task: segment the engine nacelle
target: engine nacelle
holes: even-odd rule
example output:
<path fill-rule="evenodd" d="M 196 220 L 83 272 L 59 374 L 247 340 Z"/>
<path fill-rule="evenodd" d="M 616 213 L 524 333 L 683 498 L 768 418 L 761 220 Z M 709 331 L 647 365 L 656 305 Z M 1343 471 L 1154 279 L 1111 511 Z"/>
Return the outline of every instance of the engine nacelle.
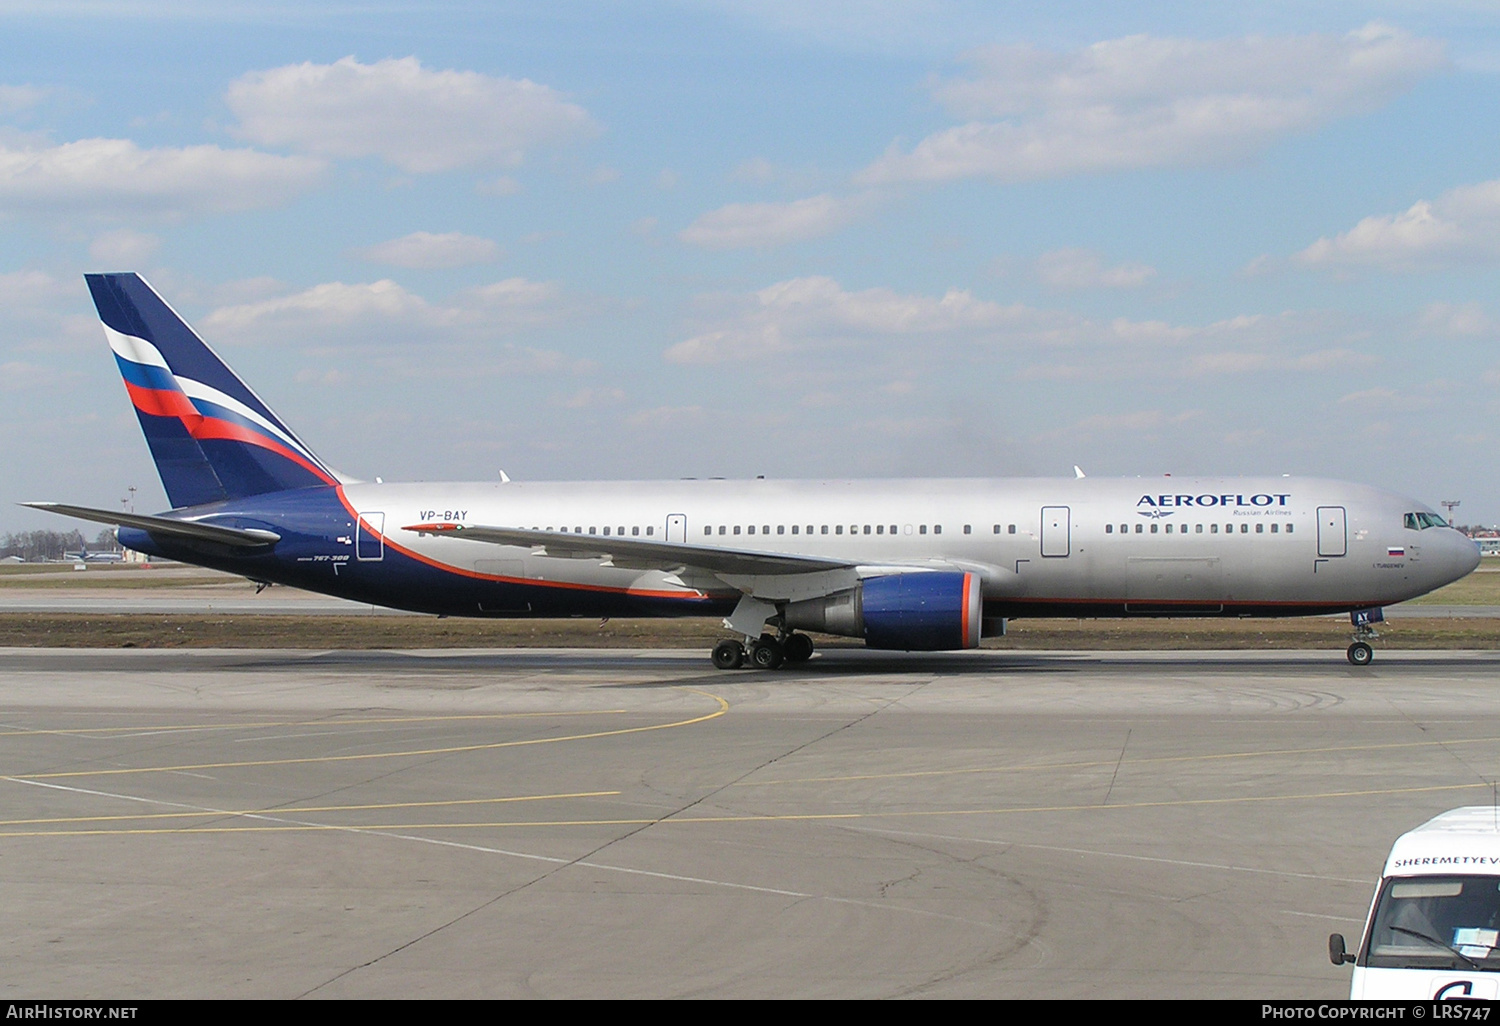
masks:
<path fill-rule="evenodd" d="M 786 627 L 865 639 L 867 647 L 916 651 L 948 650 L 978 647 L 981 635 L 981 583 L 974 574 L 959 572 L 912 572 L 865 579 L 852 589 L 819 598 L 789 603 L 784 610 Z"/>

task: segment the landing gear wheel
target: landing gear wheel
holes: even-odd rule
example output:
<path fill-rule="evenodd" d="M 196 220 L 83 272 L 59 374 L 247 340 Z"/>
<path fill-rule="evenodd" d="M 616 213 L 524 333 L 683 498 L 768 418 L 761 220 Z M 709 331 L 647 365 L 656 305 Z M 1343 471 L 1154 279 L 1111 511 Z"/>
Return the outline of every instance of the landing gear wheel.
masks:
<path fill-rule="evenodd" d="M 768 641 L 763 639 L 752 644 L 750 651 L 750 660 L 757 668 L 770 670 L 779 668 L 783 663 L 785 657 L 781 644 L 773 640 Z"/>
<path fill-rule="evenodd" d="M 1365 642 L 1355 642 L 1348 647 L 1347 654 L 1348 661 L 1355 666 L 1365 666 L 1370 664 L 1373 658 L 1373 648 Z"/>
<path fill-rule="evenodd" d="M 743 665 L 746 653 L 743 646 L 737 641 L 727 639 L 718 643 L 714 648 L 712 654 L 712 660 L 715 667 L 722 670 L 737 669 Z"/>
<path fill-rule="evenodd" d="M 814 650 L 813 642 L 806 634 L 793 634 L 787 637 L 783 643 L 783 652 L 787 663 L 799 663 L 804 662 L 810 658 Z"/>

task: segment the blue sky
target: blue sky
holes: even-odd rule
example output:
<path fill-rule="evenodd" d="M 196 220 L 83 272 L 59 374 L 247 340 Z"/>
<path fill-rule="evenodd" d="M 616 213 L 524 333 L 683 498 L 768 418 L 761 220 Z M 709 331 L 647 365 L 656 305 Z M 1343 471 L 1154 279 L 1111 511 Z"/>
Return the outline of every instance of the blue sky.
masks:
<path fill-rule="evenodd" d="M 134 485 L 140 509 L 166 505 L 80 279 L 89 270 L 140 270 L 327 462 L 361 478 L 442 479 L 740 476 L 1071 475 L 1301 474 L 1345 477 L 1402 490 L 1430 503 L 1461 498 L 1460 521 L 1500 521 L 1500 487 L 1492 470 L 1500 408 L 1500 8 L 1486 2 L 1180 4 L 794 3 L 0 3 L 0 501 L 0 530 L 57 526 L 11 502 L 48 498 L 112 506 Z"/>

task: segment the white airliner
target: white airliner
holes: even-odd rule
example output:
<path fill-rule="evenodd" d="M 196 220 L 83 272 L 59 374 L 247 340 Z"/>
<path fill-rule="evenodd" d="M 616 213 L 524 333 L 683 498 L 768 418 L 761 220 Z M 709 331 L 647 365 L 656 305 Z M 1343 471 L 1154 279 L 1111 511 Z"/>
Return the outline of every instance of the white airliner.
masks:
<path fill-rule="evenodd" d="M 1416 500 L 1362 485 L 1309 478 L 995 479 L 823 481 L 517 482 L 406 484 L 357 482 L 328 468 L 134 273 L 86 276 L 104 327 L 173 509 L 151 516 L 51 503 L 27 504 L 115 526 L 125 547 L 272 582 L 406 610 L 478 617 L 649 616 L 720 615 L 732 634 L 712 651 L 715 666 L 772 668 L 812 656 L 811 631 L 862 639 L 871 648 L 930 651 L 974 647 L 1013 617 L 1282 616 L 1350 612 L 1356 628 L 1349 661 L 1367 664 L 1381 606 L 1414 598 L 1466 575 L 1480 562 L 1477 546 Z"/>

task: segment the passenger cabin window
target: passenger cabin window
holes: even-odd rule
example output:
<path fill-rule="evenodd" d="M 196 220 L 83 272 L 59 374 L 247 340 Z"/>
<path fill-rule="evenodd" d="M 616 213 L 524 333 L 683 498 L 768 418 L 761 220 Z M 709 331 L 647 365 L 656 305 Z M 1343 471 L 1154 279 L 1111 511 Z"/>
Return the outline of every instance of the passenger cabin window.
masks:
<path fill-rule="evenodd" d="M 1293 532 L 1293 524 L 1289 523 L 1285 525 L 1285 533 L 1289 534 Z"/>
<path fill-rule="evenodd" d="M 1017 526 L 1014 524 L 1009 524 L 1007 532 L 1008 534 L 1013 535 L 1017 533 Z"/>
<path fill-rule="evenodd" d="M 971 525 L 965 524 L 963 527 L 963 534 L 968 535 L 972 533 L 972 529 Z"/>
<path fill-rule="evenodd" d="M 653 535 L 654 531 L 654 527 L 650 526 L 646 526 L 646 535 L 649 536 Z"/>
<path fill-rule="evenodd" d="M 924 524 L 919 526 L 919 534 L 923 535 L 927 535 L 927 525 Z"/>
<path fill-rule="evenodd" d="M 1143 525 L 1138 522 L 1135 526 L 1135 531 L 1133 532 L 1138 534 L 1143 533 Z"/>
<path fill-rule="evenodd" d="M 933 534 L 942 534 L 942 529 L 941 525 L 933 525 Z"/>
<path fill-rule="evenodd" d="M 1265 526 L 1263 522 L 1257 522 L 1255 526 L 1255 533 L 1259 534 L 1264 532 L 1264 528 Z"/>
<path fill-rule="evenodd" d="M 1155 534 L 1159 532 L 1159 524 L 1153 522 L 1150 526 L 1150 533 Z"/>
<path fill-rule="evenodd" d="M 1108 534 L 1113 532 L 1114 528 L 1114 524 L 1105 524 L 1105 532 Z"/>
<path fill-rule="evenodd" d="M 632 536 L 639 536 L 640 532 L 640 528 L 638 526 L 633 526 L 631 531 Z M 705 534 L 710 533 L 709 529 L 705 527 Z"/>

